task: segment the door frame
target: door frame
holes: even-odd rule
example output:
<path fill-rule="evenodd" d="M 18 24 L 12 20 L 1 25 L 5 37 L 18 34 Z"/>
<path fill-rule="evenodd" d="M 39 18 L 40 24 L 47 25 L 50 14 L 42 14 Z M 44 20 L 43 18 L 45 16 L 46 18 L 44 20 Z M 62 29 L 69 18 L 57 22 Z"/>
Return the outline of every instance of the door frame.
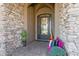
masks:
<path fill-rule="evenodd" d="M 43 15 L 49 15 L 50 19 L 50 35 L 52 31 L 51 32 L 52 27 L 51 29 L 52 22 L 51 24 L 52 18 L 52 14 L 46 13 L 43 14 L 40 14 L 36 16 L 35 23 L 35 40 L 38 40 L 37 35 L 37 24 L 38 16 Z"/>

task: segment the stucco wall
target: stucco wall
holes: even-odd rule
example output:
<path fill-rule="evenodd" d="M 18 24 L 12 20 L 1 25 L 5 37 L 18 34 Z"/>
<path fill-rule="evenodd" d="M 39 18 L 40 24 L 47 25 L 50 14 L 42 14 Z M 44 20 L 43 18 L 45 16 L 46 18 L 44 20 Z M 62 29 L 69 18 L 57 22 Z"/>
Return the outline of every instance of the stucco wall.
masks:
<path fill-rule="evenodd" d="M 28 21 L 27 19 L 27 24 L 26 27 L 27 25 L 28 36 L 28 40 L 29 38 L 28 42 L 31 42 L 35 40 L 35 17 L 34 8 L 31 6 L 27 8 L 28 14 L 27 12 L 28 18 L 27 17 Z"/>
<path fill-rule="evenodd" d="M 60 36 L 60 31 L 62 31 L 64 29 L 60 30 L 59 25 L 61 23 L 59 21 L 61 21 L 61 16 L 63 16 L 61 15 L 63 10 L 61 11 L 62 7 L 63 4 L 60 4 L 60 3 L 55 4 L 55 40 L 57 36 Z M 61 12 L 61 13 L 60 13 Z"/>

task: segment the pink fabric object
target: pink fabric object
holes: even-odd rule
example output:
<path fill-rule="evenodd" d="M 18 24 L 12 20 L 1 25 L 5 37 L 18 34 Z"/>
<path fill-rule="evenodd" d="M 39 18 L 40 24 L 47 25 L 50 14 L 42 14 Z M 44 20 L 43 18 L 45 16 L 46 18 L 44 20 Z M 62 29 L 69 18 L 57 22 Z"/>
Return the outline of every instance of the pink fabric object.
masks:
<path fill-rule="evenodd" d="M 48 52 L 52 49 L 50 48 L 52 47 L 48 46 Z"/>
<path fill-rule="evenodd" d="M 62 48 L 63 48 L 64 44 L 61 40 L 58 42 L 58 46 Z"/>
<path fill-rule="evenodd" d="M 57 36 L 56 40 L 59 48 L 60 46 L 61 48 L 64 46 L 64 42 Z"/>

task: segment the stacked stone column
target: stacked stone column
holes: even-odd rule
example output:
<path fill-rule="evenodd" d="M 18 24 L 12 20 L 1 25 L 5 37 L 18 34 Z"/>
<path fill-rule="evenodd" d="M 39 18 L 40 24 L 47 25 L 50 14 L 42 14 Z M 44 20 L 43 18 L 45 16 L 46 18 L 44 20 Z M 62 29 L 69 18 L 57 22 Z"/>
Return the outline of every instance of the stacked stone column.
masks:
<path fill-rule="evenodd" d="M 23 19 L 24 13 L 23 15 L 24 11 L 24 4 L 18 4 L 20 3 L 16 4 L 0 4 L 0 55 L 11 55 L 14 49 L 18 48 L 16 47 L 21 47 L 22 45 L 21 46 L 20 34 L 21 32 L 24 28 L 24 23 Z"/>
<path fill-rule="evenodd" d="M 65 47 L 67 51 L 68 55 L 72 55 L 76 56 L 79 55 L 79 50 L 78 52 L 79 48 L 79 4 L 63 4 L 63 10 L 60 11 L 60 15 L 61 13 L 62 15 L 60 19 L 60 26 L 59 24 L 60 28 L 60 36 L 64 42 L 65 43 Z M 62 11 L 64 12 L 61 12 Z M 63 20 L 63 21 L 62 22 L 62 20 Z M 63 23 L 63 24 L 62 25 L 62 23 Z M 62 31 L 63 30 L 65 31 Z"/>
<path fill-rule="evenodd" d="M 5 41 L 6 43 L 5 39 L 6 41 L 5 32 L 6 34 L 5 29 L 5 22 L 6 24 L 5 20 L 6 22 L 5 17 L 4 6 L 3 8 L 4 4 L 0 4 L 0 56 L 2 56 L 6 55 L 6 50 Z"/>

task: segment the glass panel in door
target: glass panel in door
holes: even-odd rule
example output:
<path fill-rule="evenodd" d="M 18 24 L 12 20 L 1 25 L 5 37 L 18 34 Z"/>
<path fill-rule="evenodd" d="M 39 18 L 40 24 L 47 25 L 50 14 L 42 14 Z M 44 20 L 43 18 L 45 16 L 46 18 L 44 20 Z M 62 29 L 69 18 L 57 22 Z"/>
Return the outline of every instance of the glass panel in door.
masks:
<path fill-rule="evenodd" d="M 42 17 L 39 16 L 37 20 L 37 40 L 45 41 L 49 41 L 48 40 L 50 33 L 50 23 L 51 19 L 50 21 L 50 16 L 40 16 Z"/>

